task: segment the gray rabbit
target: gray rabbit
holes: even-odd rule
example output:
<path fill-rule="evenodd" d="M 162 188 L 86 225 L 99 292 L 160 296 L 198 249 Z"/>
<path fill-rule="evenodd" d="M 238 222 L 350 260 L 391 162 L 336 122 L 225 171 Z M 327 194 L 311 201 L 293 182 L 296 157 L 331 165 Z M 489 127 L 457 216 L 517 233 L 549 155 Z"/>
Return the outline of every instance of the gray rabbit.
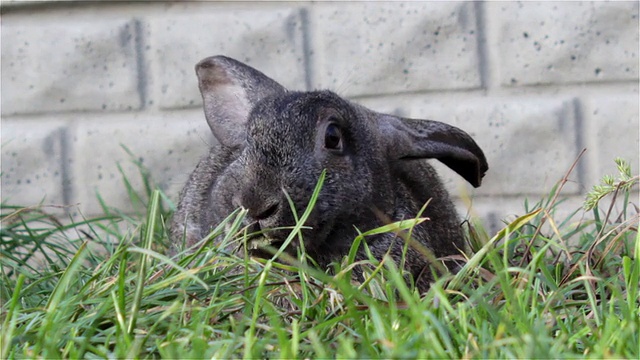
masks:
<path fill-rule="evenodd" d="M 451 168 L 475 187 L 479 186 L 488 166 L 483 152 L 467 133 L 455 127 L 436 121 L 407 119 L 374 112 L 344 99 L 329 91 L 296 92 L 288 90 L 256 69 L 225 56 L 214 56 L 203 60 L 195 66 L 207 121 L 218 142 L 198 164 L 182 192 L 177 210 L 170 223 L 170 237 L 175 244 L 193 245 L 204 237 L 234 210 L 241 207 L 248 211 L 245 221 L 252 231 L 264 231 L 264 238 L 278 249 L 291 230 L 267 230 L 295 225 L 294 217 L 285 193 L 291 198 L 299 215 L 304 212 L 320 175 L 326 168 L 326 177 L 315 206 L 302 230 L 305 252 L 323 268 L 347 254 L 357 234 L 394 221 L 414 218 L 426 202 L 431 200 L 422 216 L 430 219 L 413 228 L 412 239 L 429 249 L 437 257 L 458 254 L 463 247 L 463 231 L 455 209 L 435 171 L 424 159 L 435 158 Z M 366 237 L 366 243 L 375 257 L 381 259 L 387 251 L 399 265 L 405 241 L 393 233 Z M 413 276 L 420 291 L 428 289 L 431 275 L 425 255 L 409 245 L 405 260 L 405 270 Z M 264 256 L 264 250 L 248 248 L 251 255 Z M 286 252 L 296 255 L 297 237 Z M 355 259 L 367 259 L 362 244 Z M 237 245 L 229 250 L 245 252 Z"/>

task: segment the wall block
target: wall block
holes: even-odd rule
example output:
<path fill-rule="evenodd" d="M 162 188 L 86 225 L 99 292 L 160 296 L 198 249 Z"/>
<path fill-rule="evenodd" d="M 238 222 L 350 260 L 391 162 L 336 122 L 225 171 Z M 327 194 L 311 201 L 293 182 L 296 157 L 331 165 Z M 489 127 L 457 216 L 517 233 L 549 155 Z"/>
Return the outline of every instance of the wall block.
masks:
<path fill-rule="evenodd" d="M 57 21 L 37 21 L 30 19 L 7 19 L 3 15 L 2 32 L 1 72 L 2 82 L 2 115 L 82 111 L 118 111 L 137 110 L 142 106 L 139 90 L 138 56 L 136 43 L 137 25 L 133 19 L 109 20 L 81 23 L 68 23 L 63 17 Z"/>

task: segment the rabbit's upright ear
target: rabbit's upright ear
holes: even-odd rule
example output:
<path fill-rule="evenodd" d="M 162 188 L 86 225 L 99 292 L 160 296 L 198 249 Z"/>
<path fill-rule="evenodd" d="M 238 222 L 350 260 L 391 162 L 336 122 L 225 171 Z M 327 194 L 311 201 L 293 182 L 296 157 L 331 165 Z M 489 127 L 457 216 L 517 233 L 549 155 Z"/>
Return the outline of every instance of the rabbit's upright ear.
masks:
<path fill-rule="evenodd" d="M 379 128 L 386 143 L 391 160 L 426 158 L 434 158 L 440 161 L 456 172 L 475 187 L 480 186 L 483 177 L 488 169 L 488 165 L 483 152 L 475 142 L 467 133 L 456 127 L 441 122 L 425 120 L 406 119 L 388 115 L 383 115 L 378 117 Z"/>
<path fill-rule="evenodd" d="M 245 140 L 245 125 L 249 114 L 254 105 L 261 99 L 267 96 L 285 92 L 285 88 L 259 71 L 233 59 L 223 56 L 213 56 L 200 61 L 196 66 L 196 71 L 199 82 L 199 87 L 203 100 L 206 119 L 214 135 L 222 144 L 232 147 L 241 147 Z"/>

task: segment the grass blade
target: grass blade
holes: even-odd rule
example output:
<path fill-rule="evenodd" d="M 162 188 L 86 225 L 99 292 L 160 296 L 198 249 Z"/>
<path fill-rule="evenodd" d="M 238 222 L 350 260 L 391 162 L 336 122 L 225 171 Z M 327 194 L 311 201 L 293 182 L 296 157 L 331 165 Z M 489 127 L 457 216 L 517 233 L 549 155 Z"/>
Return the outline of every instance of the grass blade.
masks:
<path fill-rule="evenodd" d="M 146 273 L 148 257 L 148 253 L 142 252 L 139 258 L 135 293 L 131 310 L 127 331 L 129 335 L 133 335 L 133 329 L 135 328 L 146 279 Z M 143 241 L 143 249 L 150 250 L 155 235 L 156 223 L 159 216 L 160 193 L 157 189 L 153 193 L 147 215 L 147 221 L 144 232 Z"/>

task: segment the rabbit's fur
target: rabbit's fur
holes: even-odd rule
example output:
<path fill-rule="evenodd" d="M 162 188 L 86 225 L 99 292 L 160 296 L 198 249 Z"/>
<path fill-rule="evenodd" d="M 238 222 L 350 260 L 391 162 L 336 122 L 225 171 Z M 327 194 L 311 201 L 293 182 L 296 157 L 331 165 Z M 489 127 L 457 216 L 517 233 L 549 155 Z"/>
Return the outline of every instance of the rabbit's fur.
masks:
<path fill-rule="evenodd" d="M 207 121 L 218 142 L 206 157 L 200 161 L 181 194 L 179 205 L 170 225 L 171 237 L 176 244 L 185 241 L 189 247 L 203 238 L 235 209 L 242 207 L 249 210 L 245 221 L 252 231 L 294 226 L 295 222 L 285 191 L 293 202 L 298 214 L 304 212 L 321 172 L 326 168 L 326 177 L 315 206 L 302 231 L 306 253 L 323 267 L 347 254 L 357 234 L 394 221 L 414 218 L 426 202 L 431 200 L 422 216 L 430 218 L 413 229 L 412 238 L 433 252 L 436 257 L 458 254 L 463 247 L 463 232 L 456 211 L 434 169 L 423 159 L 436 158 L 477 187 L 488 168 L 483 152 L 468 134 L 455 127 L 435 121 L 406 119 L 374 112 L 344 99 L 329 91 L 296 92 L 288 90 L 260 72 L 238 61 L 222 56 L 203 59 L 196 67 Z M 399 265 L 405 241 L 393 233 L 366 237 L 367 246 L 379 260 L 388 252 Z M 405 260 L 405 270 L 412 274 L 420 290 L 429 288 L 430 274 L 425 257 L 415 247 L 409 246 Z M 264 231 L 275 247 L 279 247 L 291 230 Z M 355 259 L 366 259 L 362 244 Z M 297 237 L 288 252 L 295 255 Z M 243 246 L 235 246 L 227 251 L 238 251 Z M 253 255 L 265 255 L 259 248 Z"/>

